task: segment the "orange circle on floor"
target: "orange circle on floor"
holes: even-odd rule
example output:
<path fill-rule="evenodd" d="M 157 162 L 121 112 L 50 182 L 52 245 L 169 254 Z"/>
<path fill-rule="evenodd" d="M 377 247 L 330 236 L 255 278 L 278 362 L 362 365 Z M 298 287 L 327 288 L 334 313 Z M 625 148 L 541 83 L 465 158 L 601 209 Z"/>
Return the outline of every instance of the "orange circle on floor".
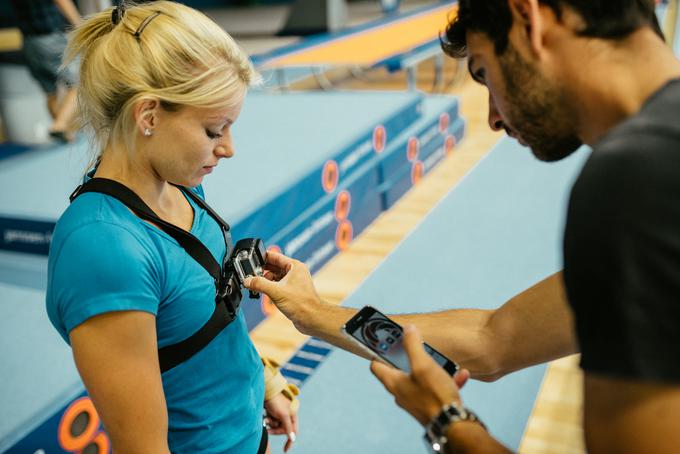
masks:
<path fill-rule="evenodd" d="M 339 179 L 339 171 L 337 163 L 333 160 L 328 160 L 324 165 L 322 172 L 322 186 L 325 192 L 328 193 L 332 192 L 337 186 Z"/>
<path fill-rule="evenodd" d="M 413 164 L 412 168 L 411 177 L 412 184 L 415 185 L 420 181 L 423 175 L 424 171 L 424 167 L 422 162 L 418 161 Z"/>
<path fill-rule="evenodd" d="M 351 222 L 347 220 L 343 220 L 345 221 L 340 222 L 337 228 L 336 233 L 336 246 L 340 251 L 344 251 L 348 247 L 351 242 L 353 238 L 353 228 Z"/>
<path fill-rule="evenodd" d="M 419 141 L 417 137 L 412 137 L 408 139 L 407 150 L 407 157 L 408 161 L 412 162 L 416 160 L 418 156 L 419 150 Z"/>
<path fill-rule="evenodd" d="M 100 419 L 90 398 L 88 397 L 83 397 L 76 400 L 65 410 L 58 427 L 58 441 L 61 447 L 66 451 L 79 451 L 83 449 L 92 441 L 100 423 Z M 74 423 L 78 417 L 87 417 L 87 421 L 83 430 L 79 434 L 74 434 Z"/>
<path fill-rule="evenodd" d="M 338 194 L 336 198 L 335 207 L 335 216 L 337 221 L 341 221 L 346 219 L 350 211 L 351 207 L 351 195 L 348 191 L 344 190 Z"/>

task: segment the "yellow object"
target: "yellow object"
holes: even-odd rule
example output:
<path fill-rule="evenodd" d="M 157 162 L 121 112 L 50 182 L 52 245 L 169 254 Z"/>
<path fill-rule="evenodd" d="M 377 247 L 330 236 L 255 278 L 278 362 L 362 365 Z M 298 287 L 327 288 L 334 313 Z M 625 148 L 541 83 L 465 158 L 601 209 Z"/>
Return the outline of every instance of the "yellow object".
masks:
<path fill-rule="evenodd" d="M 265 400 L 268 400 L 280 393 L 282 394 L 291 401 L 291 411 L 296 413 L 299 406 L 299 400 L 295 397 L 300 394 L 298 387 L 293 384 L 287 382 L 281 373 L 277 362 L 268 358 L 261 358 L 264 368 L 265 392 Z"/>
<path fill-rule="evenodd" d="M 23 42 L 23 38 L 18 28 L 0 29 L 0 51 L 4 52 L 11 51 L 16 51 L 21 50 Z"/>
<path fill-rule="evenodd" d="M 388 23 L 382 26 L 374 27 L 334 39 L 275 58 L 264 63 L 262 67 L 267 68 L 298 66 L 333 65 L 355 65 L 370 66 L 395 55 L 402 54 L 438 38 L 438 33 L 445 29 L 449 21 L 457 11 L 457 6 L 446 5 L 428 11 Z"/>

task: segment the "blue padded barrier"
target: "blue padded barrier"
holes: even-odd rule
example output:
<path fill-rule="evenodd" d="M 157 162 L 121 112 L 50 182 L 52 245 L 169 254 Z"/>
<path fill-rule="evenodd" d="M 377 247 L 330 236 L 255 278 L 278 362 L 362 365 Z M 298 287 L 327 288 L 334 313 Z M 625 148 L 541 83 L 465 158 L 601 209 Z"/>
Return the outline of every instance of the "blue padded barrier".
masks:
<path fill-rule="evenodd" d="M 380 156 L 381 182 L 388 180 L 405 165 L 409 165 L 417 157 L 419 145 L 428 143 L 432 139 L 440 135 L 448 136 L 451 125 L 459 117 L 459 101 L 457 97 L 436 95 L 426 97 L 421 107 L 421 116 L 398 136 Z M 413 153 L 413 156 L 409 156 L 409 152 Z"/>
<path fill-rule="evenodd" d="M 446 135 L 435 134 L 430 141 L 425 143 L 419 147 L 418 157 L 413 162 L 407 163 L 396 170 L 383 182 L 380 189 L 383 201 L 383 209 L 388 209 L 416 183 L 417 179 L 428 173 L 448 154 L 455 150 L 455 145 L 461 141 L 465 133 L 465 121 L 461 118 L 457 118 L 450 127 Z"/>
<path fill-rule="evenodd" d="M 252 96 L 243 114 L 243 123 L 252 122 L 255 115 L 260 125 L 265 125 L 270 134 L 262 134 L 262 127 L 250 135 L 247 144 L 250 154 L 243 153 L 242 162 L 219 166 L 211 179 L 206 179 L 205 187 L 209 203 L 220 213 L 233 213 L 225 218 L 234 225 L 234 238 L 256 234 L 268 239 L 313 203 L 334 190 L 343 179 L 375 154 L 374 138 L 378 129 L 383 140 L 382 149 L 403 129 L 418 118 L 418 108 L 424 96 L 401 93 L 377 93 L 335 92 L 331 93 L 312 93 L 283 95 L 287 104 L 277 111 L 269 107 L 272 96 Z M 248 171 L 265 176 L 272 181 L 256 178 L 242 185 L 229 184 L 238 179 L 243 180 L 242 174 Z M 324 170 L 333 169 L 334 183 L 324 188 L 323 182 Z M 291 116 L 296 112 L 310 112 L 306 122 Z M 228 197 L 215 198 L 215 194 L 228 193 Z M 244 126 L 240 131 L 247 137 Z"/>

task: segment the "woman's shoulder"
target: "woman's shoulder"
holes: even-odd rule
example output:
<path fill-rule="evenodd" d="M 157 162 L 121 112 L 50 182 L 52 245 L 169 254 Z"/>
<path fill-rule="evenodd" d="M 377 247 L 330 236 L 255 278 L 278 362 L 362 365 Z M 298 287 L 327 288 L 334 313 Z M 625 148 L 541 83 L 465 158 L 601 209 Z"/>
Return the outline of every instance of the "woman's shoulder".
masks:
<path fill-rule="evenodd" d="M 50 246 L 50 255 L 58 254 L 65 244 L 82 243 L 83 247 L 88 247 L 96 243 L 98 250 L 108 250 L 113 248 L 119 250 L 124 247 L 128 249 L 145 249 L 148 242 L 148 236 L 142 222 L 126 207 L 120 202 L 112 197 L 97 193 L 86 193 L 77 197 L 64 212 L 56 224 Z"/>

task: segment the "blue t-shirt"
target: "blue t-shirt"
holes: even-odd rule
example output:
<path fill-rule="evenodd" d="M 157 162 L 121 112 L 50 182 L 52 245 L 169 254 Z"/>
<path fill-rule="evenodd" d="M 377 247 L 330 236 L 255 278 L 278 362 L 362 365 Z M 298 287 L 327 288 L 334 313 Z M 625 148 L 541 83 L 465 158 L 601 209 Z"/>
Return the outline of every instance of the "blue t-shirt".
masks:
<path fill-rule="evenodd" d="M 57 223 L 50 248 L 48 268 L 47 310 L 50 320 L 67 343 L 72 329 L 95 315 L 114 311 L 137 310 L 155 314 L 159 348 L 179 342 L 200 329 L 213 313 L 215 288 L 212 277 L 169 235 L 135 216 L 117 199 L 98 193 L 86 193 L 79 196 L 69 207 Z M 162 374 L 162 380 L 169 420 L 168 443 L 172 453 L 214 453 L 253 454 L 257 451 L 262 433 L 262 410 L 264 398 L 264 385 L 261 361 L 248 335 L 243 312 L 203 349 L 185 362 Z M 221 229 L 208 213 L 188 199 L 194 210 L 194 221 L 190 232 L 202 241 L 220 263 L 226 251 Z M 201 188 L 195 191 L 203 197 Z"/>

